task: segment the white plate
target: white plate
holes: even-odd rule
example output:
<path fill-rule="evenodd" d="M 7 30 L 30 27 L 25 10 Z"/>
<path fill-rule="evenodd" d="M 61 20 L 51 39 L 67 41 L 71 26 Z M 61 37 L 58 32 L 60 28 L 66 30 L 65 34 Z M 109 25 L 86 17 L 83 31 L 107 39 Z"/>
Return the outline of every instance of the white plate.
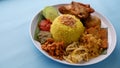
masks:
<path fill-rule="evenodd" d="M 46 52 L 41 49 L 41 44 L 35 40 L 34 39 L 34 35 L 35 31 L 38 21 L 38 17 L 40 12 L 39 10 L 39 13 L 36 14 L 32 20 L 32 21 L 30 25 L 30 36 L 36 48 L 39 49 L 40 53 L 41 52 L 46 56 L 53 60 L 64 64 L 77 66 L 81 66 L 94 64 L 99 62 L 105 59 L 112 53 L 115 48 L 116 44 L 116 33 L 114 28 L 108 19 L 104 16 L 97 12 L 92 13 L 92 15 L 94 15 L 100 18 L 102 22 L 102 27 L 104 28 L 108 28 L 108 42 L 109 46 L 108 44 L 107 54 L 105 55 L 101 55 L 93 59 L 89 60 L 89 61 L 82 64 L 71 64 L 65 61 L 63 61 L 55 59 L 47 54 Z M 64 5 L 62 4 L 58 5 L 55 5 L 55 7 L 59 7 L 60 5 Z"/>

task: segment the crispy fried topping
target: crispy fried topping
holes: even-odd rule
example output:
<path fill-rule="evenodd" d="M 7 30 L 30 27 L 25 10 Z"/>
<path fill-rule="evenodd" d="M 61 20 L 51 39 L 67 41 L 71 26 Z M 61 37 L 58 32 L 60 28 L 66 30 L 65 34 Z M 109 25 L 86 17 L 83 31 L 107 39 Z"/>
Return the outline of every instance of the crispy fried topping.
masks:
<path fill-rule="evenodd" d="M 60 19 L 61 23 L 67 26 L 74 27 L 75 25 L 76 20 L 73 18 L 69 16 L 64 16 L 60 17 Z"/>
<path fill-rule="evenodd" d="M 40 47 L 50 55 L 55 58 L 61 60 L 63 60 L 64 50 L 64 43 L 62 42 L 56 42 L 52 39 L 50 38 L 51 39 L 46 39 L 48 40 L 44 43 L 46 44 L 44 44 Z"/>

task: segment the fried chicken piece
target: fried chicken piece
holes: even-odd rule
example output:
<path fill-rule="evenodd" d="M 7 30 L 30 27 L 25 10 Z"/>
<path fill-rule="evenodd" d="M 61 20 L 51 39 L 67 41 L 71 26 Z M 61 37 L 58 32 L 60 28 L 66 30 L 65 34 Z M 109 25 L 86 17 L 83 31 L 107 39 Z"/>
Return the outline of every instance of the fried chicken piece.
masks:
<path fill-rule="evenodd" d="M 91 16 L 93 15 L 89 16 L 89 19 L 88 17 L 84 23 L 84 26 L 87 28 L 95 27 L 98 26 L 98 28 L 101 28 L 101 22 L 100 18 L 96 17 L 98 16 Z"/>
<path fill-rule="evenodd" d="M 101 28 L 101 30 L 99 32 L 100 36 L 102 40 L 102 45 L 99 47 L 106 49 L 108 48 L 108 32 L 107 28 Z"/>
<path fill-rule="evenodd" d="M 78 3 L 80 2 L 75 2 L 73 1 L 72 3 L 67 5 L 61 6 L 58 8 L 60 12 L 60 13 L 65 14 L 70 14 L 74 15 L 80 19 L 85 19 L 89 17 L 91 12 L 92 14 L 94 11 L 94 9 L 89 6 L 91 5 L 86 4 Z"/>

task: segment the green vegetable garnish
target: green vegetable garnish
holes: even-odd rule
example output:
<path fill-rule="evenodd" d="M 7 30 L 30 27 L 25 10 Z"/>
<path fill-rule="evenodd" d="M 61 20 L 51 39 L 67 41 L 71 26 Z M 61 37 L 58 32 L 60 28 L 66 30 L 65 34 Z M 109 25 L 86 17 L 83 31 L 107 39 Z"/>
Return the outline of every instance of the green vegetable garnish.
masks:
<path fill-rule="evenodd" d="M 40 21 L 44 19 L 44 17 L 42 13 L 42 10 L 39 14 L 38 21 L 38 23 L 36 27 L 35 34 L 34 35 L 34 39 L 37 40 L 38 40 L 38 34 L 40 31 L 40 30 L 38 26 L 38 25 L 40 22 Z"/>
<path fill-rule="evenodd" d="M 43 16 L 47 19 L 51 21 L 49 22 L 53 22 L 53 21 L 58 15 L 59 17 L 59 14 L 56 8 L 51 6 L 48 6 L 44 8 L 43 11 Z"/>
<path fill-rule="evenodd" d="M 104 49 L 101 54 L 103 55 L 107 54 L 107 49 Z"/>

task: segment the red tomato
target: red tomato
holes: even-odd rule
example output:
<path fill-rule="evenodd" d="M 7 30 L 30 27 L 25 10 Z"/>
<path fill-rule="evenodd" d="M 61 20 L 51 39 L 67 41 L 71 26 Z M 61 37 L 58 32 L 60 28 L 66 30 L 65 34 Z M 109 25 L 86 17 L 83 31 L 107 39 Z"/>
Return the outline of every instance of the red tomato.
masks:
<path fill-rule="evenodd" d="M 42 20 L 39 25 L 40 30 L 46 31 L 50 31 L 50 27 L 51 23 L 49 20 Z"/>

